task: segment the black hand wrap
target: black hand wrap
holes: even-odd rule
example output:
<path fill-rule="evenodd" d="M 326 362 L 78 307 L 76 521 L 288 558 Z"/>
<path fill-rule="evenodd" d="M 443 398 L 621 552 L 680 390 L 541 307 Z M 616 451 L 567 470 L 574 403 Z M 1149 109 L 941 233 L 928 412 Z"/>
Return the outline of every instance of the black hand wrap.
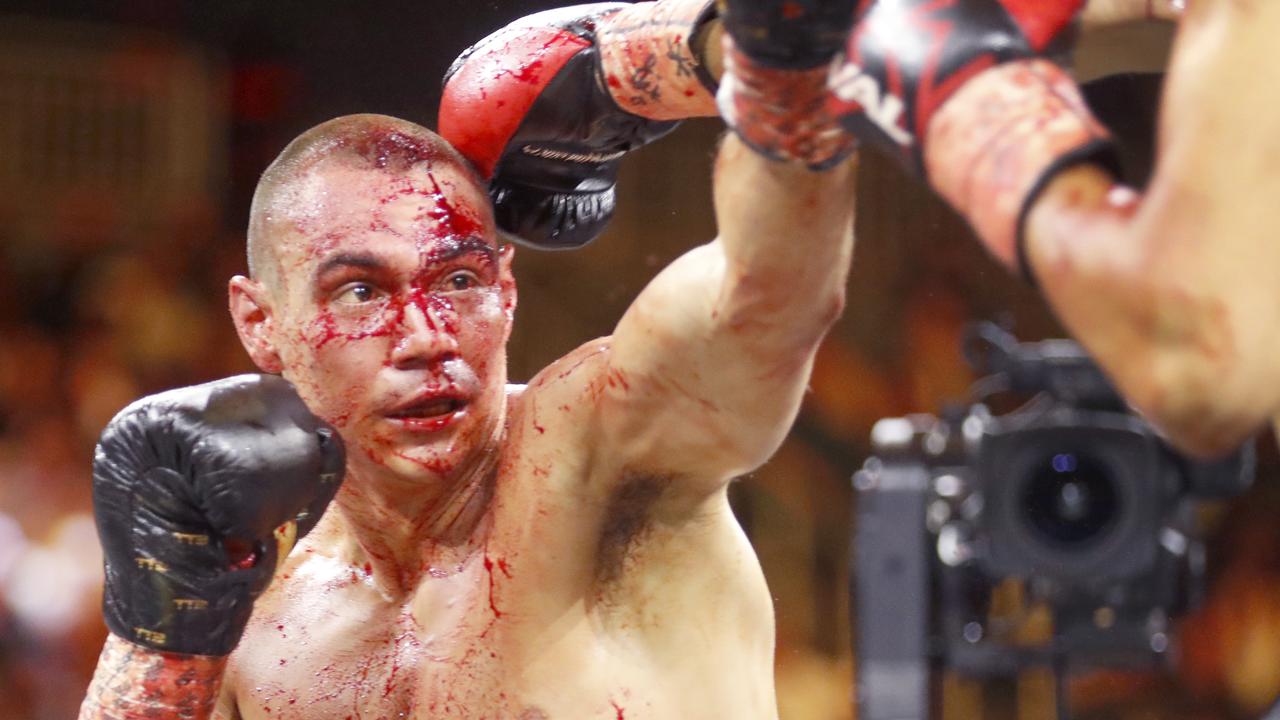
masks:
<path fill-rule="evenodd" d="M 254 599 L 268 586 L 279 557 L 273 530 L 295 520 L 299 537 L 314 526 L 341 483 L 345 462 L 342 444 L 334 429 L 311 414 L 287 382 L 277 377 L 245 375 L 147 397 L 125 408 L 104 429 L 94 459 L 94 505 L 99 535 L 104 549 L 106 577 L 104 612 L 107 625 L 115 635 L 148 648 L 180 653 L 217 656 L 231 653 L 248 620 Z"/>
<path fill-rule="evenodd" d="M 854 16 L 856 0 L 717 0 L 725 28 L 739 51 L 761 66 L 777 69 L 803 70 L 826 66 L 844 45 Z"/>

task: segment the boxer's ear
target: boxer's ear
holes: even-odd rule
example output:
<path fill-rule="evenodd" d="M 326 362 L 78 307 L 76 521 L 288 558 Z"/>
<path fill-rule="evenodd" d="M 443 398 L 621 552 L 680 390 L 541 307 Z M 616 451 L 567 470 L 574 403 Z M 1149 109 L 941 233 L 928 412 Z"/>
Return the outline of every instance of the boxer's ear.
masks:
<path fill-rule="evenodd" d="M 265 373 L 280 374 L 284 365 L 274 344 L 272 329 L 272 308 L 268 291 L 261 282 L 238 275 L 229 280 L 229 309 L 242 344 L 256 366 Z"/>
<path fill-rule="evenodd" d="M 515 251 L 514 244 L 508 244 L 499 249 L 499 282 L 506 323 L 506 332 L 509 337 L 517 299 L 517 290 L 512 267 Z"/>

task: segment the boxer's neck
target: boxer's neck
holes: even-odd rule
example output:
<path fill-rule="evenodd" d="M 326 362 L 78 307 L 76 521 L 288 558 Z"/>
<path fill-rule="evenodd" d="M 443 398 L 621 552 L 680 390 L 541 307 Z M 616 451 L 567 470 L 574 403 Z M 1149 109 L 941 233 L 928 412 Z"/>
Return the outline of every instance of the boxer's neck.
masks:
<path fill-rule="evenodd" d="M 493 436 L 471 453 L 467 461 L 450 474 L 425 485 L 351 469 L 331 508 L 339 523 L 339 556 L 355 565 L 369 568 L 377 585 L 389 594 L 407 593 L 416 587 L 420 577 L 434 569 L 445 569 L 461 563 L 483 543 L 500 455 L 501 441 L 505 434 L 504 423 L 498 423 Z"/>

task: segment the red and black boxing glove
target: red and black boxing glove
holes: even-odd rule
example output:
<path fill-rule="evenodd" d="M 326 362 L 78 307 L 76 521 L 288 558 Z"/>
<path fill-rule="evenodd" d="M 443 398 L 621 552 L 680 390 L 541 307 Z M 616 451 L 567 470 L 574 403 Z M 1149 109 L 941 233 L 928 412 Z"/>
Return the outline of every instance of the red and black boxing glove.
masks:
<path fill-rule="evenodd" d="M 829 104 L 844 126 L 865 142 L 888 149 L 913 172 L 926 178 L 933 188 L 967 219 L 991 253 L 1011 268 L 1025 269 L 1021 254 L 1021 227 L 1026 211 L 1053 175 L 1076 163 L 1096 162 L 1115 172 L 1118 167 L 1117 152 L 1107 130 L 1092 117 L 1075 83 L 1055 60 L 1070 50 L 1083 0 L 862 0 L 842 58 L 832 67 Z"/>
<path fill-rule="evenodd" d="M 664 0 L 637 4 L 603 3 L 576 6 L 535 14 L 503 28 L 464 52 L 447 72 L 439 118 L 439 133 L 464 155 L 489 182 L 498 227 L 516 240 L 545 250 L 582 247 L 600 234 L 613 214 L 618 166 L 623 155 L 672 131 L 681 118 L 715 114 L 713 81 L 692 44 L 715 13 L 711 0 Z"/>

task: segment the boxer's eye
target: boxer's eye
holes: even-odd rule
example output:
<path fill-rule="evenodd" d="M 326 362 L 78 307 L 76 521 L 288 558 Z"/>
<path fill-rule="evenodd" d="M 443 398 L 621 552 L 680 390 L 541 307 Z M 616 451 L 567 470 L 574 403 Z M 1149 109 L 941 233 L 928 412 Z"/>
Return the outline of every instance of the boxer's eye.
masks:
<path fill-rule="evenodd" d="M 333 300 L 338 303 L 351 305 L 367 303 L 376 299 L 378 295 L 376 288 L 370 284 L 361 282 L 353 282 L 339 289 Z"/>
<path fill-rule="evenodd" d="M 474 272 L 467 270 L 460 270 L 452 273 L 445 277 L 442 288 L 446 291 L 463 291 L 476 287 L 481 284 L 479 277 Z"/>

